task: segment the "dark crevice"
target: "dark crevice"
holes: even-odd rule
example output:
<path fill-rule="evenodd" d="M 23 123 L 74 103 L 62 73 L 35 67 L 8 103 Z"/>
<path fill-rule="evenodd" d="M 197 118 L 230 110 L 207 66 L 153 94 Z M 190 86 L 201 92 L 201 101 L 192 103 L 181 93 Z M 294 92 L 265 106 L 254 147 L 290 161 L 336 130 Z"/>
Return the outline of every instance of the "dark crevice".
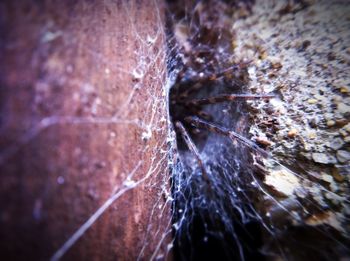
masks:
<path fill-rule="evenodd" d="M 186 102 L 196 99 L 213 97 L 222 94 L 235 94 L 244 93 L 248 78 L 245 61 L 234 61 L 232 42 L 234 36 L 229 19 L 235 7 L 240 6 L 239 2 L 228 3 L 217 1 L 176 3 L 169 1 L 167 21 L 168 43 L 168 69 L 171 75 L 176 75 L 173 85 L 170 90 L 170 115 L 174 127 L 177 121 L 182 123 L 198 150 L 205 169 L 210 178 L 206 183 L 193 153 L 187 146 L 181 133 L 175 128 L 178 152 L 181 162 L 179 166 L 174 168 L 172 180 L 174 238 L 175 236 L 175 260 L 206 260 L 214 258 L 218 260 L 263 260 L 263 255 L 259 252 L 262 238 L 260 224 L 253 218 L 254 212 L 252 205 L 256 199 L 254 191 L 249 185 L 253 180 L 254 170 L 246 167 L 252 165 L 252 159 L 250 149 L 241 144 L 235 144 L 226 137 L 210 131 L 197 128 L 186 121 L 186 117 L 196 116 L 246 136 L 249 123 L 248 112 L 244 99 L 197 106 Z M 246 8 L 251 7 L 251 3 L 246 2 Z"/>

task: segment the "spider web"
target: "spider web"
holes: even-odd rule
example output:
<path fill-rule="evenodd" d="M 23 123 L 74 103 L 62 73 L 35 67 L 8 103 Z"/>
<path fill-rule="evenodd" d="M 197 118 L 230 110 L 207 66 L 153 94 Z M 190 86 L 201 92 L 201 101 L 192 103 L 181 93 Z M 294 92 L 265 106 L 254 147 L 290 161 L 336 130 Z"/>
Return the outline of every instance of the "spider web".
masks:
<path fill-rule="evenodd" d="M 41 18 L 47 7 L 39 4 L 27 7 L 31 16 L 36 12 L 39 21 L 27 21 L 35 33 L 38 26 L 42 26 L 29 42 L 34 41 L 33 56 L 28 59 L 34 66 L 42 61 L 40 56 L 49 55 L 40 66 L 42 70 L 39 79 L 26 89 L 16 82 L 16 78 L 11 83 L 11 72 L 4 80 L 8 85 L 8 98 L 3 96 L 0 163 L 3 175 L 14 175 L 20 172 L 11 170 L 11 164 L 20 157 L 20 165 L 26 166 L 23 171 L 26 175 L 22 189 L 35 191 L 25 199 L 28 208 L 20 222 L 30 220 L 29 225 L 35 227 L 37 223 L 47 222 L 49 228 L 54 224 L 59 228 L 50 239 L 48 249 L 43 251 L 47 258 L 58 261 L 61 257 L 88 259 L 101 249 L 107 249 L 102 255 L 108 260 L 129 256 L 135 259 L 165 259 L 169 253 L 171 232 L 169 175 L 167 171 L 168 159 L 167 130 L 168 122 L 166 110 L 167 103 L 166 56 L 163 6 L 155 1 L 148 3 L 148 8 L 140 7 L 136 1 L 120 1 L 119 3 L 109 2 L 98 4 L 81 3 L 68 8 L 74 12 L 87 15 L 70 16 L 68 25 L 60 20 L 59 8 L 50 11 L 52 16 L 45 20 Z M 103 223 L 108 225 L 107 231 L 112 231 L 111 242 L 107 248 L 99 241 L 91 248 L 87 242 L 95 237 L 100 239 L 105 230 Z M 97 13 L 101 14 L 101 19 L 94 19 L 97 28 L 102 28 L 108 36 L 101 41 L 95 37 L 94 27 L 89 27 L 91 17 Z M 6 49 L 14 50 L 23 43 L 20 39 L 8 39 Z M 106 22 L 106 13 L 127 26 L 122 28 Z M 92 67 L 86 68 L 69 57 L 84 57 Z M 11 110 L 16 103 L 15 91 L 22 97 L 20 110 Z M 154 16 L 146 22 L 139 20 L 137 16 L 146 17 L 149 9 L 154 10 Z M 14 216 L 14 204 L 1 210 Z M 9 12 L 21 12 L 21 7 L 8 6 Z M 51 209 L 67 209 L 56 216 Z M 14 195 L 5 186 L 1 194 Z M 4 228 L 3 233 L 9 236 L 13 231 Z M 45 149 L 36 144 L 50 144 L 49 148 Z M 35 183 L 38 187 L 30 188 L 29 180 Z M 34 82 L 22 76 L 19 81 Z M 117 8 L 120 12 L 118 17 L 112 12 Z M 17 196 L 8 196 L 12 204 Z M 121 240 L 134 242 L 132 247 Z M 18 66 L 19 73 L 28 69 Z M 26 163 L 26 157 L 37 163 Z M 121 45 L 114 47 L 115 38 Z M 78 179 L 71 174 L 79 171 Z M 120 82 L 126 82 L 128 86 L 119 86 Z M 60 59 L 61 55 L 66 58 L 64 64 Z M 26 100 L 31 95 L 32 87 L 35 95 Z M 63 196 L 71 201 L 60 200 Z M 16 121 L 21 116 L 22 122 Z M 134 240 L 126 233 L 131 233 Z M 99 79 L 93 78 L 97 73 Z M 34 246 L 40 249 L 44 246 Z M 5 15 L 5 20 L 10 21 Z"/>
<path fill-rule="evenodd" d="M 78 72 L 80 68 L 68 64 L 63 68 L 57 67 L 54 60 L 47 61 L 48 74 L 36 84 L 36 96 L 32 111 L 36 120 L 29 119 L 20 123 L 11 121 L 11 115 L 2 118 L 11 131 L 2 130 L 1 135 L 7 140 L 1 145 L 0 164 L 5 165 L 12 157 L 26 148 L 30 151 L 40 139 L 46 140 L 65 130 L 74 130 L 81 135 L 86 135 L 93 141 L 94 135 L 88 132 L 89 128 L 104 134 L 97 148 L 118 143 L 119 127 L 126 129 L 133 128 L 144 145 L 130 165 L 114 171 L 112 166 L 113 159 L 95 158 L 91 164 L 98 168 L 106 166 L 116 179 L 103 191 L 97 191 L 92 178 L 88 186 L 78 188 L 94 199 L 88 216 L 81 213 L 75 213 L 77 221 L 70 234 L 58 235 L 61 240 L 51 258 L 56 261 L 86 237 L 109 210 L 116 211 L 127 208 L 129 196 L 141 188 L 154 193 L 152 209 L 142 218 L 147 222 L 140 233 L 141 242 L 133 249 L 138 259 L 166 259 L 175 245 L 176 257 L 190 259 L 207 254 L 204 250 L 208 246 L 221 250 L 224 256 L 243 260 L 258 255 L 257 250 L 268 256 L 293 259 L 292 253 L 298 246 L 331 259 L 334 255 L 328 249 L 334 247 L 333 252 L 347 251 L 339 234 L 347 236 L 348 230 L 340 228 L 349 221 L 344 212 L 344 204 L 348 204 L 349 200 L 343 191 L 335 191 L 297 169 L 291 170 L 292 163 L 272 150 L 271 157 L 265 157 L 238 142 L 210 132 L 196 141 L 210 178 L 211 190 L 207 190 L 194 157 L 188 150 L 180 148 L 168 115 L 169 90 L 173 85 L 180 67 L 179 62 L 183 53 L 177 39 L 169 37 L 170 46 L 168 50 L 165 46 L 164 22 L 160 14 L 162 9 L 157 2 L 151 3 L 157 11 L 156 23 L 150 28 L 145 28 L 136 21 L 133 4 L 123 1 L 121 7 L 128 16 L 132 38 L 136 39 L 134 64 L 126 64 L 116 58 L 106 57 L 103 52 L 96 52 L 94 46 L 80 45 L 73 32 L 61 31 L 57 24 L 48 23 L 41 36 L 42 46 L 49 49 L 50 43 L 61 38 L 64 44 L 59 51 L 64 52 L 65 46 L 78 47 L 79 52 L 99 62 L 98 71 L 106 77 L 102 83 L 87 77 L 74 77 L 71 72 Z M 253 112 L 249 105 L 241 102 L 216 104 L 207 107 L 206 112 L 217 116 L 214 122 L 249 137 L 248 122 L 252 122 L 249 117 L 267 113 L 270 106 L 258 101 L 252 103 L 258 112 Z M 222 69 L 228 64 L 256 57 L 260 54 L 255 49 L 250 54 L 245 43 L 247 34 L 232 34 L 238 42 L 234 53 L 227 49 L 219 50 L 212 48 L 209 52 L 218 53 L 223 61 L 217 65 Z M 99 93 L 94 93 L 94 86 L 103 85 L 105 93 L 112 89 L 117 78 L 112 75 L 132 78 L 125 100 L 108 102 L 108 97 L 101 98 Z M 255 73 L 265 67 L 254 64 L 248 67 L 249 81 L 240 89 L 233 89 L 221 81 L 215 83 L 219 86 L 212 92 L 199 92 L 197 98 L 224 92 L 253 92 L 257 78 Z M 76 86 L 77 94 L 66 95 L 70 90 L 58 94 L 73 99 L 62 104 L 48 103 L 57 100 L 46 89 L 55 86 Z M 236 31 L 243 30 L 247 24 L 238 18 L 250 15 L 246 7 L 238 4 L 231 20 Z M 63 172 L 56 168 L 50 178 L 57 187 L 70 185 L 69 169 Z M 188 5 L 181 18 L 171 16 L 172 24 L 193 22 L 192 17 L 198 10 L 196 5 Z M 78 149 L 68 152 L 63 162 L 68 164 L 70 156 L 81 159 L 80 164 L 86 164 L 91 158 L 82 145 Z M 31 205 L 35 218 L 39 219 L 46 209 L 40 206 L 45 196 L 40 195 Z M 135 111 L 140 112 L 135 104 L 141 92 L 146 95 L 143 113 L 146 117 L 140 118 Z M 276 86 L 267 84 L 254 91 L 258 93 L 274 91 Z M 256 3 L 253 7 L 253 12 L 268 12 L 269 8 L 259 8 L 263 3 Z M 90 180 L 89 171 L 82 169 L 81 179 Z M 327 242 L 319 247 L 316 237 L 322 237 Z M 309 241 L 296 241 L 303 235 L 310 235 Z M 63 192 L 56 188 L 53 197 L 60 197 Z M 281 98 L 277 97 L 271 103 L 281 105 Z M 254 127 L 250 130 L 254 135 L 262 130 Z M 332 196 L 336 206 L 324 198 Z M 102 173 L 98 178 L 99 182 L 106 182 Z M 66 104 L 84 104 L 83 109 L 76 105 L 70 107 Z M 160 61 L 167 59 L 169 63 L 167 68 Z M 127 156 L 117 153 L 112 156 L 122 158 Z M 59 223 L 59 216 L 49 220 Z M 111 230 L 121 228 L 111 223 Z M 172 204 L 172 219 L 168 216 Z M 37 159 L 45 159 L 40 152 Z M 7 112 L 6 106 L 11 105 L 10 101 L 3 106 Z M 77 205 L 82 204 L 78 199 L 74 199 Z M 170 168 L 170 175 L 166 173 L 166 167 Z M 118 244 L 111 241 L 111 248 Z M 174 232 L 174 241 L 169 239 Z M 248 35 L 253 39 L 255 32 Z M 38 108 L 45 105 L 44 111 Z M 117 34 L 111 29 L 110 34 Z"/>
<path fill-rule="evenodd" d="M 174 218 L 176 257 L 181 260 L 191 260 L 204 259 L 214 252 L 219 260 L 257 260 L 265 256 L 287 260 L 302 260 L 316 257 L 328 260 L 350 255 L 347 243 L 349 235 L 348 196 L 348 182 L 335 185 L 330 176 L 328 185 L 314 178 L 310 173 L 325 170 L 313 163 L 297 160 L 298 146 L 294 142 L 294 150 L 288 150 L 283 147 L 272 147 L 272 152 L 265 156 L 237 141 L 210 132 L 205 135 L 192 136 L 198 148 L 210 181 L 206 187 L 199 164 L 193 154 L 185 145 L 181 145 L 182 137 L 178 137 L 179 163 L 174 167 L 172 192 L 174 197 L 173 212 Z M 290 84 L 296 80 L 301 86 L 310 84 L 309 79 L 298 70 L 306 63 L 303 57 L 292 50 L 284 54 L 276 44 L 282 41 L 289 41 L 287 33 L 273 42 L 267 36 L 273 35 L 274 29 L 268 26 L 268 22 L 277 21 L 278 14 L 290 8 L 293 12 L 302 11 L 305 3 L 281 3 L 275 6 L 273 1 L 262 1 L 252 6 L 250 2 L 242 3 L 238 1 L 232 5 L 223 7 L 221 12 L 216 10 L 218 2 L 210 1 L 176 5 L 170 9 L 171 25 L 174 31 L 170 35 L 170 68 L 177 72 L 177 68 L 188 64 L 198 73 L 206 73 L 208 61 L 203 58 L 203 67 L 195 63 L 201 58 L 196 51 L 204 46 L 220 62 L 216 64 L 218 72 L 233 64 L 247 60 L 252 62 L 248 65 L 249 80 L 239 87 L 232 88 L 219 79 L 214 84 L 209 82 L 191 98 L 196 99 L 214 96 L 223 93 L 268 93 L 272 91 L 278 93 L 281 84 Z M 239 102 L 207 105 L 204 112 L 215 116 L 212 122 L 248 137 L 247 122 L 254 118 L 255 124 L 249 129 L 252 135 L 265 137 L 266 129 L 258 128 L 263 118 L 267 118 L 282 106 L 287 114 L 286 95 L 309 95 L 298 89 L 294 94 L 288 90 L 282 97 L 278 95 L 268 104 L 261 101 L 249 102 L 249 106 Z M 225 20 L 224 10 L 236 9 L 232 16 L 228 15 L 227 19 L 232 19 L 231 38 L 225 43 L 206 42 L 200 37 L 202 28 L 211 23 L 205 19 L 212 16 L 213 21 Z M 285 58 L 287 68 L 293 68 L 291 73 L 283 75 L 275 81 L 264 79 L 264 74 L 268 75 L 268 67 L 279 67 L 275 60 L 269 63 L 264 62 L 267 51 L 271 55 L 283 57 L 289 54 L 291 58 Z M 328 3 L 322 3 L 314 7 L 324 15 Z M 343 24 L 339 21 L 333 29 L 342 36 Z M 216 30 L 226 25 L 219 24 L 209 29 Z M 316 26 L 311 29 L 316 31 L 323 36 L 323 32 Z M 300 21 L 296 20 L 293 26 L 297 29 Z M 343 74 L 345 69 L 337 68 L 339 74 Z M 286 119 L 282 117 L 279 121 L 283 124 Z M 276 32 L 283 30 L 283 23 Z M 215 13 L 219 13 L 221 18 L 216 18 Z M 267 136 L 272 136 L 267 128 Z M 234 51 L 229 50 L 232 43 Z M 271 138 L 278 144 L 279 140 Z"/>

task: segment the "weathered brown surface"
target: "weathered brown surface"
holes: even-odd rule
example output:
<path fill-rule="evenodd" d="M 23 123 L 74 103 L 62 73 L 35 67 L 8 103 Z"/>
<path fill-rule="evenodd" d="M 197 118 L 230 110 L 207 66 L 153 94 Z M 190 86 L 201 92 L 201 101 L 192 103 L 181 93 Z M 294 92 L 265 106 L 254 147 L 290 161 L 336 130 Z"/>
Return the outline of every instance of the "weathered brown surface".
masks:
<path fill-rule="evenodd" d="M 65 1 L 44 1 L 40 3 L 27 1 L 0 3 L 0 85 L 0 244 L 1 256 L 9 260 L 43 260 L 49 258 L 114 192 L 126 190 L 68 252 L 63 258 L 69 260 L 134 260 L 139 256 L 147 260 L 154 255 L 160 257 L 166 254 L 167 239 L 164 233 L 169 232 L 170 212 L 164 192 L 167 184 L 166 142 L 165 100 L 163 86 L 165 75 L 164 33 L 162 29 L 163 6 L 145 1 L 79 1 L 75 5 Z M 134 176 L 126 178 L 134 169 Z"/>

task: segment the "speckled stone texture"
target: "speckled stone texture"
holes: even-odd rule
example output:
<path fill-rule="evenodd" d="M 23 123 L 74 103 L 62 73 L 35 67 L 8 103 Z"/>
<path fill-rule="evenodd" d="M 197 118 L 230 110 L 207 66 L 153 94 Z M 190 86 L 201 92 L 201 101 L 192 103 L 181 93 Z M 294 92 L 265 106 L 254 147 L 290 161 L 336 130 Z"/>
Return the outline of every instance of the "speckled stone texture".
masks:
<path fill-rule="evenodd" d="M 234 41 L 236 56 L 251 62 L 249 73 L 251 81 L 247 89 L 254 93 L 276 93 L 276 97 L 267 104 L 251 102 L 253 125 L 250 131 L 252 138 L 269 150 L 273 158 L 265 161 L 268 170 L 266 179 L 276 198 L 282 194 L 286 195 L 294 186 L 293 196 L 288 196 L 290 200 L 294 198 L 305 203 L 312 201 L 318 208 L 304 220 L 302 214 L 297 217 L 303 219 L 295 222 L 313 226 L 331 227 L 347 238 L 350 233 L 349 221 L 350 209 L 349 205 L 350 159 L 350 79 L 349 75 L 350 55 L 350 8 L 349 1 L 287 1 L 257 0 L 251 14 L 243 12 L 237 15 L 234 25 L 237 37 Z M 288 182 L 284 175 L 279 175 L 279 179 L 272 181 L 277 175 L 276 165 L 270 161 L 277 161 L 287 167 L 296 179 L 290 180 L 287 187 L 283 182 Z M 301 259 L 294 251 L 294 258 Z M 338 252 L 334 246 L 333 251 Z M 326 253 L 324 258 L 329 258 Z"/>

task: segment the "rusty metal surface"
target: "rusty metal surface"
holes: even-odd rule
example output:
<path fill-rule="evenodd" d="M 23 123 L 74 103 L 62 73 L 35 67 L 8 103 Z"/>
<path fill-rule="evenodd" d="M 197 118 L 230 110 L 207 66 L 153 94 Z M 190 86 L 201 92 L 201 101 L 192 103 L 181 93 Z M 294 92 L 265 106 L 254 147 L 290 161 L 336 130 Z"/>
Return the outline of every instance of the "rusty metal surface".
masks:
<path fill-rule="evenodd" d="M 164 36 L 160 27 L 162 20 L 162 2 L 149 4 L 145 1 L 116 2 L 110 1 L 78 1 L 73 4 L 68 1 L 19 1 L 12 3 L 0 3 L 0 85 L 0 113 L 1 117 L 0 134 L 0 254 L 8 260 L 46 260 L 113 194 L 133 183 L 126 177 L 135 170 L 132 179 L 137 185 L 123 194 L 112 205 L 68 252 L 64 257 L 68 260 L 135 260 L 140 254 L 142 259 L 150 259 L 159 243 L 160 251 L 156 253 L 160 258 L 165 251 L 166 238 L 161 241 L 169 227 L 170 211 L 162 194 L 162 185 L 167 184 L 167 169 L 165 152 L 166 122 L 160 120 L 165 114 L 165 102 L 161 100 L 165 70 L 156 70 L 165 67 Z M 139 49 L 149 59 L 143 77 L 137 77 L 131 72 L 140 65 Z M 160 131 L 152 131 L 150 135 L 143 135 L 149 126 Z"/>

